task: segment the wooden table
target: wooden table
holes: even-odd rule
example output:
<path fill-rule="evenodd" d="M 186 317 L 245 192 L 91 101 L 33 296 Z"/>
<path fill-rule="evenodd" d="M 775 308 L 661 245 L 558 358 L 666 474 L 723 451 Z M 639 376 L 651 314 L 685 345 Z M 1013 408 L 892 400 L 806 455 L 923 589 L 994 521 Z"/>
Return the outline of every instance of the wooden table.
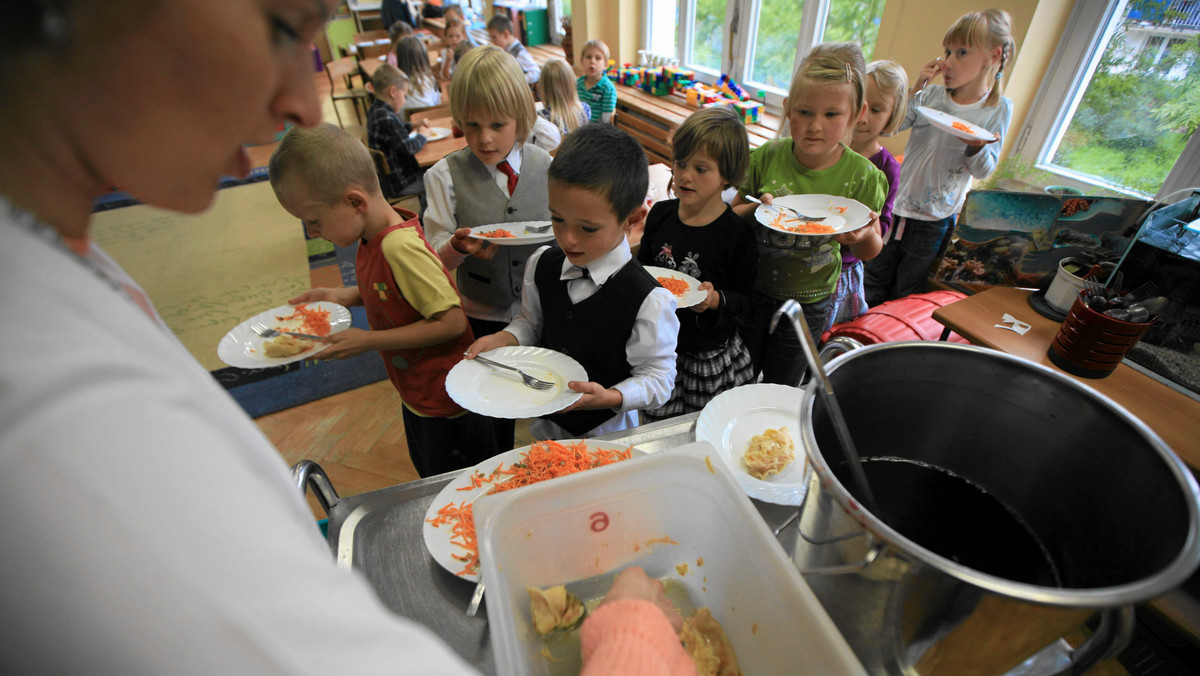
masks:
<path fill-rule="evenodd" d="M 426 143 L 422 150 L 415 154 L 420 167 L 425 168 L 431 167 L 448 154 L 468 146 L 465 138 L 452 136 L 447 138 Z M 449 116 L 439 118 L 432 118 L 428 120 L 431 127 L 438 127 L 453 128 L 453 119 Z"/>
<path fill-rule="evenodd" d="M 988 290 L 934 310 L 933 317 L 949 329 L 957 332 L 974 344 L 999 350 L 1060 371 L 1047 358 L 1046 353 L 1061 324 L 1036 312 L 1028 303 L 1030 290 L 1005 287 L 994 287 Z M 1158 434 L 1193 471 L 1200 470 L 1200 402 L 1163 384 L 1125 364 L 1121 364 L 1110 376 L 1100 379 L 1082 378 L 1068 375 L 1118 403 Z M 1032 327 L 1023 335 L 994 325 L 1002 323 L 1004 313 L 1028 324 Z"/>

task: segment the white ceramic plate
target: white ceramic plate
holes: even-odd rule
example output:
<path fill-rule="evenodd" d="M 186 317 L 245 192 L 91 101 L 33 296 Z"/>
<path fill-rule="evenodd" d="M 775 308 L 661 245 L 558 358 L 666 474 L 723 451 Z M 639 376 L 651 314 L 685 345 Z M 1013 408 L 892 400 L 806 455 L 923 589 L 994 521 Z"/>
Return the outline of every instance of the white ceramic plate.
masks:
<path fill-rule="evenodd" d="M 228 365 L 248 369 L 274 367 L 310 358 L 326 348 L 327 344 L 319 343 L 309 350 L 290 357 L 278 358 L 267 358 L 262 345 L 266 340 L 253 331 L 251 324 L 260 324 L 279 330 L 303 331 L 301 321 L 297 319 L 288 321 L 277 319 L 295 314 L 295 305 L 282 305 L 255 315 L 234 327 L 220 341 L 217 348 L 219 358 Z M 347 308 L 331 301 L 310 302 L 305 305 L 329 311 L 330 333 L 336 333 L 351 326 L 351 315 Z"/>
<path fill-rule="evenodd" d="M 568 381 L 588 381 L 587 373 L 582 365 L 567 355 L 545 348 L 529 346 L 516 346 L 495 349 L 482 354 L 491 360 L 518 368 L 533 377 L 554 382 L 555 386 L 547 390 L 536 390 L 524 384 L 518 373 L 487 365 L 472 359 L 464 359 L 454 366 L 446 377 L 446 389 L 451 398 L 465 409 L 494 418 L 532 418 L 556 412 L 578 400 L 582 395 L 567 388 Z"/>
<path fill-rule="evenodd" d="M 748 496 L 767 502 L 784 505 L 799 505 L 803 500 L 807 487 L 808 464 L 801 442 L 800 409 L 805 392 L 798 388 L 775 384 L 750 384 L 725 391 L 714 398 L 705 406 L 697 420 L 695 431 L 697 440 L 710 442 Z M 786 426 L 796 445 L 795 460 L 780 473 L 763 480 L 752 477 L 746 470 L 742 457 L 752 437 L 770 429 L 776 429 Z"/>
<path fill-rule="evenodd" d="M 551 228 L 542 233 L 531 232 L 526 230 L 527 227 L 538 227 L 550 225 L 550 221 L 530 221 L 524 222 L 498 223 L 471 228 L 471 236 L 477 238 L 486 240 L 493 244 L 507 246 L 512 246 L 544 243 L 554 240 L 554 234 Z M 489 237 L 485 234 L 500 229 L 507 230 L 515 237 Z"/>
<path fill-rule="evenodd" d="M 929 121 L 932 125 L 957 137 L 966 140 L 974 140 L 986 142 L 990 142 L 996 139 L 995 135 L 983 127 L 948 114 L 925 106 L 918 106 L 917 111 Z M 969 128 L 970 131 L 959 129 L 953 126 L 956 122 Z"/>
<path fill-rule="evenodd" d="M 665 277 L 670 277 L 686 282 L 689 287 L 682 296 L 676 296 L 677 308 L 688 308 L 705 300 L 708 292 L 699 290 L 699 280 L 689 275 L 667 268 L 652 266 L 643 266 L 654 278 Z"/>
<path fill-rule="evenodd" d="M 855 229 L 863 224 L 856 224 L 853 228 L 831 203 L 829 195 L 819 194 L 815 195 L 788 195 L 775 197 L 773 203 L 796 209 L 806 216 L 825 217 L 817 225 L 825 227 L 822 232 L 804 233 L 794 232 L 780 226 L 793 226 L 801 223 L 791 212 L 778 210 L 768 205 L 758 205 L 755 211 L 755 217 L 762 224 L 773 230 L 786 234 L 797 236 L 830 236 Z"/>
<path fill-rule="evenodd" d="M 428 520 L 435 518 L 442 507 L 450 503 L 472 503 L 491 487 L 492 483 L 472 488 L 472 476 L 477 474 L 489 475 L 502 464 L 506 467 L 522 459 L 522 455 L 531 449 L 526 446 L 499 454 L 464 471 L 448 483 L 433 500 L 426 512 L 423 530 L 425 544 L 431 556 L 437 563 L 450 572 L 457 575 L 464 569 L 465 563 L 453 556 L 465 556 L 469 551 L 452 542 L 452 524 L 433 526 Z M 588 440 L 588 448 L 624 451 L 629 445 L 608 442 Z M 459 574 L 465 580 L 478 581 L 477 574 Z M 562 440 L 561 443 L 568 445 L 578 443 L 580 440 Z M 634 449 L 633 456 L 643 455 L 642 451 Z"/>
<path fill-rule="evenodd" d="M 449 137 L 453 134 L 450 128 L 436 126 L 431 128 L 431 135 L 426 137 L 426 142 L 432 142 L 441 140 Z"/>

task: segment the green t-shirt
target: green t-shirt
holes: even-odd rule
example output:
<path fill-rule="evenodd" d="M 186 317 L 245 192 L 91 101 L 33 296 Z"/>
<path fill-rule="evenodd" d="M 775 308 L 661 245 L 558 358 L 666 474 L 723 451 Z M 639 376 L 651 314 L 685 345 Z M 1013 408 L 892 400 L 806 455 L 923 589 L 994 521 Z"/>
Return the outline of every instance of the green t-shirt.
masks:
<path fill-rule="evenodd" d="M 748 171 L 740 193 L 756 196 L 767 193 L 777 196 L 796 194 L 826 194 L 855 199 L 877 213 L 882 209 L 888 190 L 887 177 L 867 159 L 844 145 L 842 158 L 833 167 L 820 171 L 806 169 L 795 157 L 791 137 L 771 141 L 751 151 Z M 757 224 L 755 229 L 760 254 L 756 289 L 771 297 L 809 303 L 821 300 L 834 291 L 841 272 L 840 245 L 830 236 L 788 235 Z"/>

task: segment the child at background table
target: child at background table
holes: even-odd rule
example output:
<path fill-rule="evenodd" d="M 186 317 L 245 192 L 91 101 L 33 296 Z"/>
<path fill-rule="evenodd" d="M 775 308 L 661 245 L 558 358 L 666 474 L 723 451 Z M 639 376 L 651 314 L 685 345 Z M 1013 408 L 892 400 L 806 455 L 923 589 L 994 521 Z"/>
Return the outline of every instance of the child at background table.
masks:
<path fill-rule="evenodd" d="M 616 85 L 605 75 L 609 59 L 609 49 L 603 41 L 596 39 L 585 41 L 580 58 L 585 73 L 576 80 L 576 88 L 580 101 L 588 105 L 591 111 L 591 121 L 610 123 L 612 119 L 617 99 Z"/>
<path fill-rule="evenodd" d="M 865 110 L 865 65 L 860 48 L 855 43 L 824 43 L 813 48 L 795 72 L 784 107 L 791 137 L 773 140 L 752 151 L 746 180 L 734 202 L 740 214 L 750 216 L 756 207 L 743 196 L 758 195 L 768 204 L 774 196 L 793 194 L 828 194 L 856 199 L 873 211 L 873 223 L 849 232 L 831 236 L 790 235 L 756 224 L 760 255 L 755 289 L 750 310 L 740 329 L 758 371 L 766 382 L 798 386 L 806 370 L 802 339 L 788 322 L 781 322 L 775 332 L 768 331 L 772 316 L 785 300 L 794 299 L 802 305 L 808 330 L 818 339 L 826 323 L 841 270 L 840 251 L 843 245 L 863 261 L 877 255 L 881 242 L 875 221 L 887 194 L 886 178 L 871 162 L 846 146 L 845 141 Z"/>
<path fill-rule="evenodd" d="M 388 29 L 388 37 L 391 42 L 391 46 L 386 57 L 386 63 L 395 67 L 397 66 L 396 47 L 399 41 L 403 38 L 414 34 L 412 25 L 402 20 L 393 23 Z"/>
<path fill-rule="evenodd" d="M 442 80 L 450 80 L 458 58 L 457 48 L 466 41 L 466 28 L 461 20 L 452 17 L 446 19 L 442 42 L 442 47 L 440 51 L 440 59 L 437 70 L 437 77 Z"/>
<path fill-rule="evenodd" d="M 344 247 L 359 244 L 356 261 L 357 287 L 313 289 L 289 300 L 294 303 L 328 300 L 347 306 L 364 305 L 371 331 L 350 328 L 329 336 L 321 358 L 346 359 L 370 350 L 378 350 L 391 380 L 401 396 L 405 434 L 413 464 L 422 478 L 474 465 L 498 453 L 490 420 L 461 408 L 446 393 L 445 378 L 474 339 L 449 273 L 425 239 L 416 214 L 389 206 L 379 187 L 369 152 L 357 139 L 337 127 L 327 124 L 310 129 L 292 128 L 271 156 L 268 172 L 272 186 L 283 208 L 303 222 L 309 235 Z"/>
<path fill-rule="evenodd" d="M 533 97 L 516 62 L 500 48 L 488 45 L 471 50 L 458 66 L 449 98 L 454 124 L 463 131 L 468 147 L 446 156 L 427 171 L 425 178 L 428 207 L 423 217 L 431 243 L 449 269 L 456 270 L 464 309 L 476 335 L 487 335 L 504 329 L 519 309 L 526 261 L 537 245 L 499 246 L 468 237 L 470 227 L 509 222 L 551 220 L 547 200 L 547 172 L 551 163 L 549 153 L 533 145 L 517 142 L 528 137 L 535 120 Z M 511 449 L 515 422 L 496 420 L 500 449 Z"/>
<path fill-rule="evenodd" d="M 564 136 L 584 124 L 590 121 L 591 113 L 590 107 L 580 101 L 575 85 L 575 75 L 570 65 L 563 59 L 556 58 L 548 61 L 543 65 L 540 79 L 536 87 L 544 107 L 537 114 L 554 124 Z"/>
<path fill-rule="evenodd" d="M 426 108 L 442 104 L 442 97 L 437 80 L 434 76 L 429 61 L 428 51 L 422 41 L 414 35 L 399 39 L 394 50 L 397 57 L 397 67 L 409 77 L 410 87 L 403 110 Z"/>
<path fill-rule="evenodd" d="M 523 73 L 525 81 L 530 85 L 536 84 L 540 75 L 540 68 L 527 49 L 514 35 L 514 27 L 510 18 L 506 15 L 496 14 L 487 22 L 487 31 L 492 44 L 500 48 L 515 58 Z"/>
<path fill-rule="evenodd" d="M 900 65 L 892 61 L 879 60 L 866 65 L 866 91 L 867 111 L 855 127 L 850 148 L 868 159 L 883 172 L 888 182 L 888 193 L 879 215 L 880 235 L 885 238 L 891 227 L 893 207 L 899 184 L 900 164 L 888 150 L 879 143 L 880 136 L 891 136 L 897 131 L 905 113 L 908 87 L 906 73 Z M 825 326 L 826 332 L 835 324 L 851 320 L 866 312 L 868 308 L 864 286 L 864 264 L 849 251 L 842 251 L 842 271 L 834 295 L 833 308 Z"/>
<path fill-rule="evenodd" d="M 477 339 L 468 350 L 468 358 L 500 347 L 535 344 L 568 355 L 583 365 L 591 382 L 568 381 L 567 387 L 583 396 L 564 410 L 536 419 L 530 425 L 531 434 L 540 439 L 586 438 L 637 426 L 639 409 L 656 408 L 666 403 L 675 382 L 676 343 L 679 330 L 674 297 L 633 259 L 627 239 L 628 230 L 646 217 L 645 197 L 649 183 L 647 159 L 638 141 L 611 125 L 587 125 L 568 135 L 550 167 L 548 189 L 553 228 L 558 247 L 543 246 L 530 258 L 524 274 L 521 312 L 503 331 Z"/>
<path fill-rule="evenodd" d="M 403 108 L 409 85 L 408 78 L 402 71 L 388 64 L 382 64 L 376 70 L 371 79 L 375 99 L 368 113 L 367 122 L 367 135 L 369 147 L 383 153 L 391 173 L 377 173 L 384 196 L 388 200 L 407 195 L 424 193 L 423 172 L 415 156 L 424 146 L 432 131 L 426 120 L 417 125 L 402 121 L 396 113 Z"/>
<path fill-rule="evenodd" d="M 895 224 L 879 257 L 866 265 L 867 302 L 871 305 L 923 291 L 930 272 L 947 243 L 973 177 L 983 179 L 992 173 L 998 162 L 1000 148 L 1012 115 L 1012 101 L 1003 95 L 1002 76 L 1015 50 L 1009 14 L 1000 8 L 964 14 L 947 31 L 942 42 L 946 54 L 925 64 L 913 84 L 907 109 L 899 130 L 912 129 L 905 148 L 895 207 Z M 947 113 L 993 133 L 996 141 L 966 140 L 935 127 L 916 110 L 922 106 Z M 945 85 L 930 84 L 940 74 Z"/>
<path fill-rule="evenodd" d="M 747 131 L 735 112 L 711 107 L 692 114 L 677 129 L 672 140 L 673 184 L 677 199 L 660 201 L 651 208 L 637 257 L 642 264 L 673 269 L 699 279 L 707 297 L 698 304 L 676 310 L 680 325 L 674 390 L 665 406 L 642 412 L 647 422 L 700 410 L 718 393 L 753 381 L 754 373 L 749 352 L 736 331 L 736 318 L 747 308 L 757 272 L 758 248 L 753 229 L 722 200 L 722 190 L 741 183 L 749 158 Z"/>
<path fill-rule="evenodd" d="M 470 49 L 479 46 L 470 30 L 471 23 L 469 22 L 461 5 L 456 3 L 445 5 L 443 15 L 448 23 L 453 17 L 463 23 L 465 32 L 465 38 L 464 42 L 466 49 Z M 462 54 L 458 54 L 460 59 Z"/>

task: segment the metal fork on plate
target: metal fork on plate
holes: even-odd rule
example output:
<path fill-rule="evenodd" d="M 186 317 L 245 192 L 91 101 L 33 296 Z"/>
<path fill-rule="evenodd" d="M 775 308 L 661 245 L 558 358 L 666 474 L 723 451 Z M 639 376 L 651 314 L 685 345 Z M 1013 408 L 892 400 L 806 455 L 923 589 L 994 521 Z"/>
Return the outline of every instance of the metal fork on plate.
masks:
<path fill-rule="evenodd" d="M 756 198 L 750 195 L 746 195 L 747 200 L 763 205 L 769 208 L 773 208 L 779 210 L 787 210 L 803 221 L 814 222 L 819 222 L 825 220 L 826 216 L 809 216 L 802 214 L 794 208 L 783 205 L 773 203 L 767 204 Z"/>
<path fill-rule="evenodd" d="M 475 359 L 489 365 L 513 371 L 520 375 L 525 385 L 531 388 L 539 390 L 547 390 L 554 387 L 554 383 L 536 378 L 524 372 L 517 368 L 491 360 L 481 356 L 477 355 Z"/>
<path fill-rule="evenodd" d="M 311 334 L 287 331 L 282 331 L 256 323 L 251 325 L 251 329 L 260 336 L 266 338 L 272 338 L 281 335 L 287 335 L 299 338 L 313 340 L 325 340 L 325 337 Z"/>

